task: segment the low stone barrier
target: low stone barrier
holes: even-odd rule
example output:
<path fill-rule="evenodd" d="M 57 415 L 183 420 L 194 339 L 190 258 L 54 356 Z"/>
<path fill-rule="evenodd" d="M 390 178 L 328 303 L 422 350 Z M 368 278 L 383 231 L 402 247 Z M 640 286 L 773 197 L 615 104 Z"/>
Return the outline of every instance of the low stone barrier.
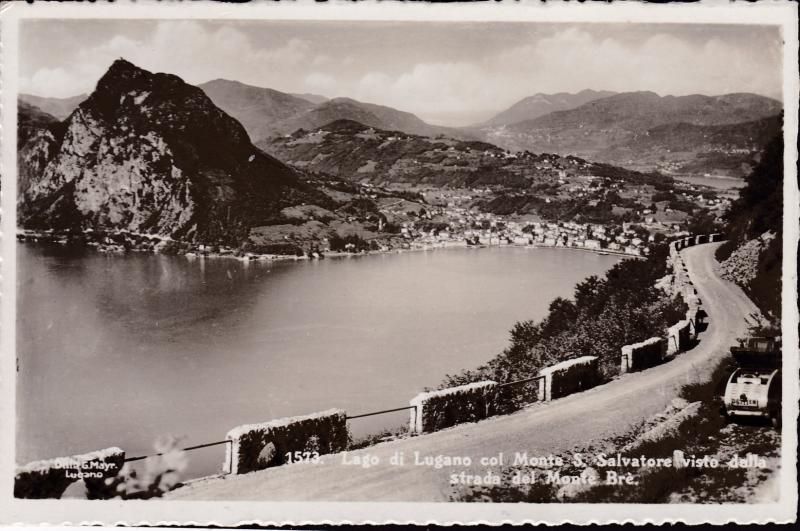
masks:
<path fill-rule="evenodd" d="M 242 474 L 274 466 L 282 465 L 288 462 L 287 454 L 295 452 L 317 452 L 321 454 L 335 453 L 345 450 L 348 442 L 348 435 L 345 411 L 338 409 L 332 409 L 327 411 L 301 416 L 279 419 L 264 423 L 239 426 L 228 432 L 226 439 L 232 441 L 227 450 L 224 468 L 226 473 L 235 474 Z"/>
<path fill-rule="evenodd" d="M 597 356 L 584 356 L 565 361 L 541 370 L 538 375 L 544 377 L 539 389 L 539 401 L 547 401 L 566 396 L 573 393 L 593 387 L 600 382 L 600 376 Z"/>
<path fill-rule="evenodd" d="M 50 498 L 60 498 L 69 485 L 80 480 L 84 481 L 89 499 L 105 498 L 105 479 L 117 476 L 124 463 L 126 453 L 117 447 L 112 447 L 90 453 L 33 462 L 16 469 L 14 485 L 14 497 L 39 499 Z"/>
<path fill-rule="evenodd" d="M 683 319 L 668 329 L 667 339 L 667 349 L 666 354 L 669 355 L 685 350 L 689 345 L 690 341 L 689 321 Z"/>
<path fill-rule="evenodd" d="M 483 381 L 452 388 L 420 393 L 410 401 L 410 405 L 415 407 L 411 411 L 411 415 L 409 428 L 411 433 L 427 433 L 436 431 L 462 423 L 473 422 L 486 418 L 494 414 L 496 409 L 495 399 L 497 384 L 493 381 Z"/>
<path fill-rule="evenodd" d="M 654 337 L 641 342 L 621 347 L 620 373 L 632 372 L 642 370 L 659 364 L 663 362 L 666 351 L 666 339 Z"/>

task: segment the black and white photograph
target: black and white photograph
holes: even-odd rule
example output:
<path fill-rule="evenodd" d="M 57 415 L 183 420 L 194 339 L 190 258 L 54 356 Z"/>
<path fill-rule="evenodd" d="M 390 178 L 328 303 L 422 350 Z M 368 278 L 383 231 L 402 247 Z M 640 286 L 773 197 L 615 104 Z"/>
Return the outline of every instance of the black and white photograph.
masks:
<path fill-rule="evenodd" d="M 114 6 L 12 6 L 2 14 L 2 296 L 3 492 L 9 523 L 114 522 L 365 522 L 448 523 L 666 521 L 765 523 L 796 521 L 797 336 L 797 7 L 788 3 L 664 6 L 534 6 L 329 5 L 220 6 L 207 1 L 181 7 L 141 2 Z"/>

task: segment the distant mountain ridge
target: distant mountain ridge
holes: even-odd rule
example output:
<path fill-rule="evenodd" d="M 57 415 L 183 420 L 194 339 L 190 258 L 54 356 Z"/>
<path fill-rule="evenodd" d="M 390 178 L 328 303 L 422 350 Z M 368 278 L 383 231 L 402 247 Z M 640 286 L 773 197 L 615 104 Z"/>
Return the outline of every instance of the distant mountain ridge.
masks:
<path fill-rule="evenodd" d="M 763 144 L 742 142 L 742 138 L 758 136 L 756 132 L 748 132 L 744 135 L 738 134 L 734 129 L 721 129 L 713 136 L 713 142 L 691 147 L 680 159 L 660 149 L 664 144 L 642 140 L 653 134 L 663 139 L 671 133 L 674 138 L 665 143 L 681 143 L 679 129 L 666 127 L 671 124 L 699 127 L 731 126 L 744 123 L 743 128 L 756 127 L 759 120 L 777 116 L 782 111 L 782 104 L 776 100 L 753 94 L 739 93 L 716 96 L 691 95 L 687 96 L 660 96 L 652 92 L 629 92 L 594 100 L 573 109 L 553 112 L 536 118 L 504 126 L 482 128 L 482 139 L 509 149 L 555 152 L 563 155 L 571 154 L 619 165 L 629 166 L 646 162 L 653 168 L 662 156 L 679 168 L 708 153 L 747 149 L 753 157 L 763 148 Z M 712 170 L 719 165 L 713 163 L 706 169 Z M 731 161 L 721 161 L 722 166 L 730 165 Z M 725 130 L 730 134 L 730 138 L 725 136 Z M 741 154 L 734 154 L 740 160 Z"/>
<path fill-rule="evenodd" d="M 424 136 L 436 136 L 441 135 L 465 139 L 474 139 L 474 135 L 459 129 L 428 124 L 412 113 L 402 111 L 386 106 L 361 102 L 350 98 L 339 97 L 329 100 L 303 112 L 297 114 L 274 124 L 272 136 L 290 134 L 300 129 L 309 130 L 317 128 L 337 120 L 350 120 L 381 129 L 401 131 L 406 133 Z"/>
<path fill-rule="evenodd" d="M 749 173 L 782 109 L 780 101 L 753 94 L 737 93 L 718 96 L 661 96 L 648 91 L 620 93 L 585 90 L 575 94 L 539 94 L 523 99 L 479 127 L 453 128 L 431 125 L 413 114 L 384 106 L 360 102 L 349 98 L 329 99 L 311 94 L 291 94 L 218 78 L 200 86 L 214 103 L 243 124 L 251 140 L 256 143 L 278 136 L 289 135 L 300 129 L 310 131 L 338 120 L 352 120 L 378 129 L 432 137 L 442 136 L 464 140 L 480 140 L 514 151 L 546 152 L 577 156 L 643 171 L 655 170 L 678 173 L 718 173 L 731 176 L 742 176 Z M 59 119 L 65 119 L 86 96 L 60 99 L 21 95 L 19 100 L 31 103 Z M 547 109 L 574 105 L 578 106 L 541 114 Z"/>
<path fill-rule="evenodd" d="M 472 134 L 458 129 L 430 125 L 411 113 L 385 106 L 361 102 L 350 98 L 327 98 L 311 94 L 289 94 L 271 89 L 247 85 L 234 81 L 219 79 L 199 85 L 217 105 L 242 123 L 253 141 L 257 142 L 271 137 L 290 134 L 299 129 L 313 129 L 336 120 L 347 119 L 381 128 L 428 136 L 443 135 L 472 138 Z"/>
<path fill-rule="evenodd" d="M 315 104 L 307 99 L 268 88 L 257 87 L 225 79 L 217 79 L 198 85 L 215 104 L 242 124 L 253 142 L 259 140 L 275 133 L 275 123 L 285 120 L 297 114 L 314 108 Z"/>
<path fill-rule="evenodd" d="M 20 93 L 18 99 L 36 107 L 41 110 L 51 115 L 59 120 L 65 120 L 79 104 L 88 97 L 87 93 L 65 98 L 60 98 L 44 97 Z"/>
<path fill-rule="evenodd" d="M 660 96 L 654 92 L 642 91 L 638 92 L 623 93 L 591 101 L 574 109 L 555 112 L 535 119 L 514 124 L 511 129 L 522 131 L 538 128 L 558 128 L 563 130 L 568 127 L 615 125 L 619 127 L 645 129 L 668 123 L 682 122 L 697 125 L 722 125 L 749 121 L 777 114 L 782 108 L 781 102 L 753 94 L 738 93 L 715 96 L 694 95 L 682 96 Z"/>
<path fill-rule="evenodd" d="M 246 241 L 251 229 L 275 222 L 284 207 L 300 204 L 331 204 L 328 197 L 297 178 L 293 170 L 252 146 L 242 125 L 215 106 L 203 91 L 170 74 L 153 74 L 122 59 L 115 61 L 99 81 L 94 92 L 60 126 L 22 106 L 20 128 L 38 128 L 19 148 L 20 173 L 26 176 L 18 200 L 19 225 L 28 229 L 120 230 L 162 235 L 183 241 L 234 244 Z"/>
<path fill-rule="evenodd" d="M 555 111 L 572 109 L 591 101 L 611 96 L 617 93 L 610 91 L 597 91 L 586 89 L 574 94 L 562 92 L 551 94 L 538 93 L 532 96 L 524 98 L 487 121 L 472 127 L 481 127 L 502 126 L 537 118 Z"/>
<path fill-rule="evenodd" d="M 320 95 L 308 93 L 292 93 L 291 95 L 308 101 L 315 104 L 319 104 L 329 100 L 330 98 Z"/>

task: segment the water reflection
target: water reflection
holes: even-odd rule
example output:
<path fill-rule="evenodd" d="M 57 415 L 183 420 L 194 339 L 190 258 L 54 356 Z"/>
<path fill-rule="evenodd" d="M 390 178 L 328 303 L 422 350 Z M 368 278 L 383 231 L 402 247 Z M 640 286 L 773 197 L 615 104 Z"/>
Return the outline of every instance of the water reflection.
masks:
<path fill-rule="evenodd" d="M 18 250 L 18 463 L 117 445 L 132 454 L 147 453 L 157 435 L 184 435 L 187 445 L 217 440 L 235 425 L 338 407 L 357 413 L 401 406 L 424 387 L 436 385 L 448 373 L 483 363 L 506 345 L 507 331 L 516 320 L 542 316 L 552 298 L 570 294 L 575 283 L 588 275 L 601 273 L 617 260 L 613 257 L 558 250 L 484 249 L 374 256 L 315 262 L 268 263 L 145 254 L 111 255 L 52 247 L 20 246 Z M 362 418 L 352 428 L 361 435 L 403 422 L 403 415 L 389 418 Z M 214 472 L 217 461 L 192 461 L 193 473 Z"/>

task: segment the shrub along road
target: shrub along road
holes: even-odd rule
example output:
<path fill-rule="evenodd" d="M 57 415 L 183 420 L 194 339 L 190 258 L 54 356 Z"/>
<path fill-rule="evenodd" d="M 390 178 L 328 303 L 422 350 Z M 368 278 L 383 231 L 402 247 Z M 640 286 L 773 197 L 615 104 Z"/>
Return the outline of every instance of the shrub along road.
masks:
<path fill-rule="evenodd" d="M 528 456 L 546 456 L 597 440 L 623 435 L 643 420 L 663 410 L 685 383 L 708 378 L 716 361 L 726 354 L 737 338 L 747 334 L 746 317 L 758 310 L 739 287 L 720 278 L 715 271 L 714 251 L 719 244 L 708 244 L 685 249 L 682 253 L 709 318 L 709 327 L 699 335 L 700 344 L 660 366 L 640 372 L 626 374 L 606 384 L 547 404 L 535 404 L 519 412 L 420 436 L 388 442 L 353 452 L 323 456 L 319 464 L 301 463 L 273 468 L 245 475 L 201 480 L 168 493 L 165 497 L 171 499 L 230 500 L 408 501 L 448 501 L 453 491 L 450 482 L 451 474 L 485 475 L 489 468 L 499 475 L 503 467 L 481 464 L 481 459 L 504 454 L 505 466 L 512 464 L 516 452 L 527 452 Z M 441 468 L 414 464 L 415 451 L 421 459 L 442 456 L 471 458 L 471 465 L 445 466 Z M 373 456 L 381 462 L 368 468 L 344 462 L 364 461 L 367 456 Z M 392 465 L 389 458 L 401 451 L 406 459 L 403 466 Z"/>

